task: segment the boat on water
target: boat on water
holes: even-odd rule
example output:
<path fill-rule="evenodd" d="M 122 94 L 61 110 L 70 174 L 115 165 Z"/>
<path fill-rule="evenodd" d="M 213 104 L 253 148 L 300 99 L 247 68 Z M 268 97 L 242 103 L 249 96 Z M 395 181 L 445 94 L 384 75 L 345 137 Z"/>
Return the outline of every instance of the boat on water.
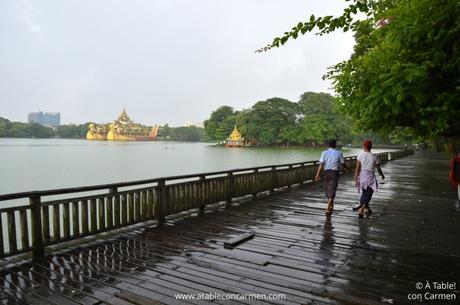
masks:
<path fill-rule="evenodd" d="M 125 141 L 154 141 L 157 137 L 159 125 L 155 125 L 151 128 L 147 126 L 133 122 L 124 109 L 116 120 L 111 123 L 103 124 L 99 124 L 93 123 L 89 124 L 86 139 L 91 140 Z"/>

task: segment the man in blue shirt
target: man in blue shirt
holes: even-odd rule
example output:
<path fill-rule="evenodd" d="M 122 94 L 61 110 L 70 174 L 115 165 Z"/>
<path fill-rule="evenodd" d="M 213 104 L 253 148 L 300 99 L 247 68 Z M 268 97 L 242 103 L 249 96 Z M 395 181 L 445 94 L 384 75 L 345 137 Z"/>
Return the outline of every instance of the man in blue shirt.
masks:
<path fill-rule="evenodd" d="M 331 215 L 333 210 L 333 204 L 338 184 L 339 176 L 339 172 L 341 168 L 347 169 L 344 159 L 343 155 L 340 151 L 336 149 L 336 139 L 332 139 L 328 141 L 329 149 L 322 152 L 319 162 L 320 162 L 315 179 L 315 181 L 321 180 L 320 175 L 321 171 L 324 169 L 325 182 L 326 190 L 326 196 L 328 199 L 328 205 L 326 211 L 326 215 Z"/>

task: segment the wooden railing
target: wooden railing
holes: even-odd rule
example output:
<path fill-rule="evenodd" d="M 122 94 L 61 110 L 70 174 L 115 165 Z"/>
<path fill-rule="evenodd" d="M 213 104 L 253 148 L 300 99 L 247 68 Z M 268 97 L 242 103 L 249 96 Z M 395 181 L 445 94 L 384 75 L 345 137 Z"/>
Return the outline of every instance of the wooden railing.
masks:
<path fill-rule="evenodd" d="M 314 179 L 316 173 L 318 161 L 296 163 L 257 167 L 160 178 L 130 182 L 71 188 L 0 195 L 0 201 L 25 200 L 29 202 L 0 209 L 0 258 L 11 256 L 32 251 L 34 258 L 43 257 L 46 246 L 56 244 L 149 220 L 158 220 L 159 224 L 164 223 L 166 216 L 196 208 L 202 213 L 207 205 L 224 201 L 230 204 L 233 198 L 270 191 Z M 382 162 L 402 157 L 412 153 L 411 149 L 377 154 Z M 354 168 L 357 157 L 346 157 L 346 163 L 349 168 Z M 80 194 L 89 192 L 93 194 L 83 196 Z M 61 198 L 51 200 L 52 196 Z"/>

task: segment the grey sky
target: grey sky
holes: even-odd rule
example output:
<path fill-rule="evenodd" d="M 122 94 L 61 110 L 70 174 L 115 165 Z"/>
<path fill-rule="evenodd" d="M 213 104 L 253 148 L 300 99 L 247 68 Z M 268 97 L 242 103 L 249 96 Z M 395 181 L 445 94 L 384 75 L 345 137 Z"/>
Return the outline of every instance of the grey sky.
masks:
<path fill-rule="evenodd" d="M 26 121 L 28 112 L 39 111 L 61 112 L 62 123 L 104 122 L 114 120 L 124 106 L 133 120 L 150 125 L 167 123 L 178 126 L 187 121 L 204 121 L 218 106 L 229 105 L 237 109 L 248 108 L 257 101 L 277 96 L 296 101 L 304 91 L 328 91 L 330 84 L 320 79 L 327 67 L 349 57 L 354 42 L 351 34 L 340 32 L 321 37 L 310 35 L 290 42 L 284 47 L 260 54 L 253 51 L 265 45 L 301 20 L 306 20 L 310 14 L 339 14 L 346 3 L 342 0 L 150 0 L 0 0 L 0 116 L 16 121 Z"/>

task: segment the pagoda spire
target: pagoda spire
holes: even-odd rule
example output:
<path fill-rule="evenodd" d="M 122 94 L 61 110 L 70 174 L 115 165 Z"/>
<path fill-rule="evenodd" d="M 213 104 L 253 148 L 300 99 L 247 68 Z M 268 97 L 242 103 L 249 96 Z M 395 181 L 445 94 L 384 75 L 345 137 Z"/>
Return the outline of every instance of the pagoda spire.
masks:
<path fill-rule="evenodd" d="M 117 120 L 118 121 L 122 123 L 132 123 L 132 121 L 126 112 L 125 107 L 123 107 L 123 111 L 122 112 L 119 116 Z"/>
<path fill-rule="evenodd" d="M 235 125 L 233 130 L 227 139 L 227 141 L 225 144 L 226 147 L 239 147 L 244 146 L 244 139 L 241 134 L 238 130 L 236 126 L 237 125 Z"/>

